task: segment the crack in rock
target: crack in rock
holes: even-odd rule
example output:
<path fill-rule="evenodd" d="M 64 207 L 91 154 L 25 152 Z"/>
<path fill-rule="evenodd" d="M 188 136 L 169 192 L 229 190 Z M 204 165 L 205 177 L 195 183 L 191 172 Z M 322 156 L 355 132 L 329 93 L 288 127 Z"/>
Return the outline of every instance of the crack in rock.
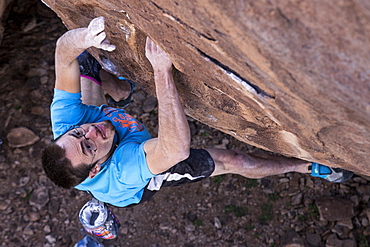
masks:
<path fill-rule="evenodd" d="M 198 31 L 194 28 L 190 26 L 177 17 L 176 17 L 169 12 L 165 10 L 161 7 L 156 4 L 157 3 L 151 2 L 152 4 L 162 12 L 163 12 L 163 15 L 168 18 L 179 23 L 180 24 L 193 31 L 199 36 L 200 36 L 210 41 L 214 42 L 217 40 L 215 39 L 209 35 L 203 34 L 203 33 Z"/>
<path fill-rule="evenodd" d="M 261 95 L 270 98 L 274 99 L 275 97 L 270 95 L 264 91 L 260 88 L 241 76 L 237 72 L 233 70 L 229 67 L 224 64 L 223 64 L 214 58 L 208 55 L 199 49 L 195 47 L 194 47 L 199 53 L 199 54 L 207 60 L 210 61 L 219 67 L 230 77 L 235 81 L 247 88 L 250 92 L 256 95 Z"/>

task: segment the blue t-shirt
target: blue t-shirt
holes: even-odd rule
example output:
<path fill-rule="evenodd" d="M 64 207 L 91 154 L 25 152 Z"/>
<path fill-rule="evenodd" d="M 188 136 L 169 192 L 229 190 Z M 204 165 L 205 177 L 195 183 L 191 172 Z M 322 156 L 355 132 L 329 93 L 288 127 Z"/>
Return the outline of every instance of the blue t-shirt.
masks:
<path fill-rule="evenodd" d="M 121 109 L 114 108 L 104 105 L 99 107 L 91 105 L 82 104 L 81 97 L 81 93 L 69 93 L 62 90 L 54 89 L 54 96 L 51 108 L 52 131 L 53 129 L 54 139 L 65 133 L 71 126 L 110 120 L 116 129 L 115 140 L 118 145 L 114 152 L 108 160 L 101 165 L 101 169 L 97 175 L 92 179 L 88 178 L 74 188 L 90 192 L 99 200 L 120 207 L 124 207 L 128 205 L 137 203 L 142 199 L 143 189 L 154 175 L 149 171 L 143 146 L 146 140 L 152 138 L 146 128 L 138 121 Z"/>

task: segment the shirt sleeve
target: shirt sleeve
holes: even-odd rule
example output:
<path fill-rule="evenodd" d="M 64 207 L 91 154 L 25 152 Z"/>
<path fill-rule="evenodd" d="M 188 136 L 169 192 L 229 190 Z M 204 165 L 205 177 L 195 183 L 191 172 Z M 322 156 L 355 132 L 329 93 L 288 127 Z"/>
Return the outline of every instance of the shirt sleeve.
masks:
<path fill-rule="evenodd" d="M 146 157 L 144 149 L 144 143 L 139 144 L 139 143 L 132 142 L 124 145 L 118 149 L 115 153 L 115 157 L 118 163 L 117 168 L 117 177 L 120 182 L 127 184 L 146 183 L 154 176 L 149 169 L 147 164 Z"/>
<path fill-rule="evenodd" d="M 67 131 L 71 126 L 76 125 L 80 125 L 84 123 L 93 122 L 96 120 L 99 112 L 99 107 L 90 105 L 89 106 L 82 103 L 81 96 L 81 92 L 77 93 L 71 93 L 58 89 L 54 89 L 54 96 L 53 101 L 50 108 L 51 113 L 51 117 L 52 129 L 55 139 Z"/>

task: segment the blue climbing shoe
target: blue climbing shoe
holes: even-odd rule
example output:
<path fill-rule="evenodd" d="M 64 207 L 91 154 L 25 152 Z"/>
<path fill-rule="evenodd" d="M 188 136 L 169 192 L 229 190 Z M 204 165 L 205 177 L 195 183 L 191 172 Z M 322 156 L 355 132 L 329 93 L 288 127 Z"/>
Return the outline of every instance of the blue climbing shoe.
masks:
<path fill-rule="evenodd" d="M 313 162 L 311 168 L 311 176 L 315 177 L 319 177 L 324 179 L 330 182 L 337 183 L 339 183 L 344 182 L 348 180 L 352 177 L 354 173 L 340 168 L 333 168 L 323 165 Z"/>

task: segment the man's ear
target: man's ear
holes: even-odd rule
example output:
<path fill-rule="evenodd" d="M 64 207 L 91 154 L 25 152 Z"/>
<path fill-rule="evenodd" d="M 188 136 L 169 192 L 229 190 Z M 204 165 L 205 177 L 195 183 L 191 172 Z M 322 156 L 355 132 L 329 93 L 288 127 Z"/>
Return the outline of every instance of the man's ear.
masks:
<path fill-rule="evenodd" d="M 98 173 L 99 172 L 101 168 L 101 164 L 96 164 L 91 170 L 89 173 L 89 177 L 90 179 L 94 177 L 95 177 L 96 173 L 97 175 Z"/>

